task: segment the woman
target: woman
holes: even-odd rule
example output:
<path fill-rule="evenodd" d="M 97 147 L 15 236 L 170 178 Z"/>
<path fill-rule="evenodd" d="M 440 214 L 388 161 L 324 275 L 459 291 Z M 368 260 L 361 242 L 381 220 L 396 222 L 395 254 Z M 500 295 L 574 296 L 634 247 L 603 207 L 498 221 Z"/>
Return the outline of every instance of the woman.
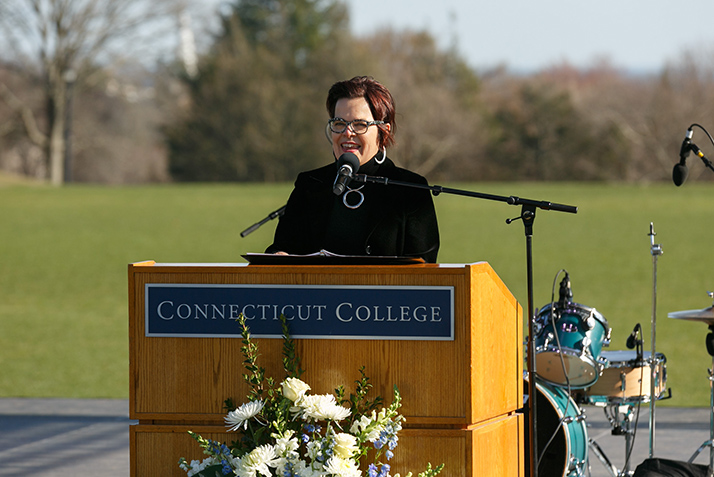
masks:
<path fill-rule="evenodd" d="M 439 245 L 438 225 L 431 195 L 428 190 L 405 186 L 350 182 L 344 192 L 339 196 L 332 192 L 337 172 L 337 163 L 333 162 L 326 166 L 299 174 L 283 215 L 280 219 L 275 233 L 274 242 L 265 252 L 273 253 L 308 254 L 323 250 L 346 255 L 367 255 L 420 257 L 429 262 L 436 262 Z M 428 184 L 422 176 L 395 166 L 386 154 L 386 148 L 394 143 L 395 121 L 395 105 L 390 92 L 373 78 L 361 76 L 332 85 L 327 98 L 327 109 L 330 116 L 326 129 L 335 161 L 346 153 L 353 153 L 359 160 L 358 173 L 411 183 Z"/>

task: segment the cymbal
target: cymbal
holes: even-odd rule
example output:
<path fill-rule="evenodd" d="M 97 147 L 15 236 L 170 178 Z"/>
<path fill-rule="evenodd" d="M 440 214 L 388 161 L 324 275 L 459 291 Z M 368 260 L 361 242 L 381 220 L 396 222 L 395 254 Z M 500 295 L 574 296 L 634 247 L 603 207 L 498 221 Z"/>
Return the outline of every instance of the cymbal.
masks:
<path fill-rule="evenodd" d="M 714 306 L 708 308 L 700 310 L 688 310 L 676 312 L 672 312 L 668 314 L 669 318 L 694 321 L 699 321 L 705 323 L 709 325 L 714 325 Z"/>

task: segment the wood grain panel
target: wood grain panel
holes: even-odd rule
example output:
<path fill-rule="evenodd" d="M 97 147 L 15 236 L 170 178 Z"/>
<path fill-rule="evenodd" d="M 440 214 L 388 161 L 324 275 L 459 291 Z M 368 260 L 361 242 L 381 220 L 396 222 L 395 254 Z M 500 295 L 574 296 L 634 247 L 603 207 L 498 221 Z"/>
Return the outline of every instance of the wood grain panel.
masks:
<path fill-rule="evenodd" d="M 248 390 L 244 383 L 240 338 L 161 338 L 144 336 L 144 284 L 149 283 L 236 283 L 454 286 L 455 292 L 455 341 L 352 340 L 295 340 L 305 371 L 304 380 L 312 386 L 314 394 L 332 392 L 338 384 L 350 385 L 359 377 L 358 368 L 363 365 L 374 386 L 374 392 L 390 401 L 394 384 L 398 387 L 404 399 L 403 413 L 412 425 L 448 425 L 462 427 L 513 411 L 522 405 L 522 353 L 520 344 L 522 335 L 521 307 L 488 264 L 484 262 L 471 265 L 453 266 L 424 265 L 391 267 L 314 267 L 145 265 L 130 267 L 130 411 L 132 419 L 153 420 L 221 421 L 224 413 L 223 402 L 229 396 L 242 403 Z M 274 339 L 256 339 L 261 356 L 260 363 L 271 377 L 282 379 L 282 341 Z"/>
<path fill-rule="evenodd" d="M 472 429 L 403 429 L 399 435 L 399 444 L 395 451 L 395 456 L 390 462 L 392 475 L 398 472 L 405 476 L 408 471 L 416 473 L 423 471 L 429 462 L 434 466 L 444 463 L 445 467 L 441 475 L 445 477 L 520 477 L 524 475 L 524 451 L 522 439 L 523 415 L 515 414 L 487 422 Z M 236 438 L 236 434 L 226 433 L 224 428 L 218 426 L 154 425 L 133 425 L 130 434 L 131 476 L 166 476 L 185 477 L 185 473 L 177 467 L 179 457 L 185 457 L 189 462 L 193 459 L 201 460 L 205 457 L 196 443 L 188 434 L 188 429 L 197 432 L 206 438 L 229 443 Z"/>

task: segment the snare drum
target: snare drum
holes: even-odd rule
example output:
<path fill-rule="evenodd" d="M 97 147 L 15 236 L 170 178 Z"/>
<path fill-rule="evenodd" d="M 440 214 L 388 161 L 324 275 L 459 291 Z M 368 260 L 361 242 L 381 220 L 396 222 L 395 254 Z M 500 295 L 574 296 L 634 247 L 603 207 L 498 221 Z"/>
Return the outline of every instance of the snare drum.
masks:
<path fill-rule="evenodd" d="M 596 382 L 603 367 L 603 362 L 599 358 L 603 346 L 609 345 L 611 332 L 606 318 L 594 309 L 576 303 L 566 302 L 558 302 L 554 304 L 554 313 L 551 313 L 551 303 L 541 309 L 536 319 L 536 371 L 538 376 L 549 383 L 574 388 L 585 388 Z"/>
<path fill-rule="evenodd" d="M 549 477 L 578 477 L 583 476 L 588 464 L 588 448 L 589 442 L 585 420 L 585 415 L 581 409 L 562 387 L 551 386 L 536 379 L 536 388 L 537 443 L 538 451 L 537 456 L 540 460 L 537 474 Z M 526 424 L 525 437 L 525 443 L 526 467 L 529 468 L 529 426 Z M 524 378 L 524 393 L 526 398 L 529 392 L 529 380 Z M 526 411 L 526 422 L 529 422 L 528 417 Z"/>
<path fill-rule="evenodd" d="M 607 362 L 606 366 L 597 382 L 584 391 L 584 402 L 590 404 L 614 403 L 618 404 L 644 402 L 650 402 L 652 377 L 654 375 L 655 399 L 662 399 L 666 389 L 666 356 L 661 353 L 656 353 L 654 363 L 654 374 L 650 368 L 651 352 L 644 352 L 642 360 L 637 360 L 637 355 L 635 351 L 607 351 L 602 353 L 603 357 Z"/>

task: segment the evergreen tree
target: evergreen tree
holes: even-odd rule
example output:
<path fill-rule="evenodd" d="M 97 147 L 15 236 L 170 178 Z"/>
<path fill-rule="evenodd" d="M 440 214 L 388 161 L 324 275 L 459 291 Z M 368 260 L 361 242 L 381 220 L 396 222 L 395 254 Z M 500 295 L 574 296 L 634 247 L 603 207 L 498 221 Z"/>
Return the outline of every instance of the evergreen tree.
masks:
<path fill-rule="evenodd" d="M 194 79 L 186 79 L 190 94 L 190 103 L 184 119 L 166 130 L 170 153 L 170 170 L 174 179 L 189 181 L 275 181 L 292 180 L 299 171 L 325 164 L 331 157 L 328 147 L 324 147 L 325 97 L 330 85 L 346 76 L 345 60 L 352 43 L 347 29 L 348 18 L 345 6 L 336 0 L 240 0 L 222 20 L 222 32 L 217 38 L 211 53 L 203 59 L 199 75 Z"/>

